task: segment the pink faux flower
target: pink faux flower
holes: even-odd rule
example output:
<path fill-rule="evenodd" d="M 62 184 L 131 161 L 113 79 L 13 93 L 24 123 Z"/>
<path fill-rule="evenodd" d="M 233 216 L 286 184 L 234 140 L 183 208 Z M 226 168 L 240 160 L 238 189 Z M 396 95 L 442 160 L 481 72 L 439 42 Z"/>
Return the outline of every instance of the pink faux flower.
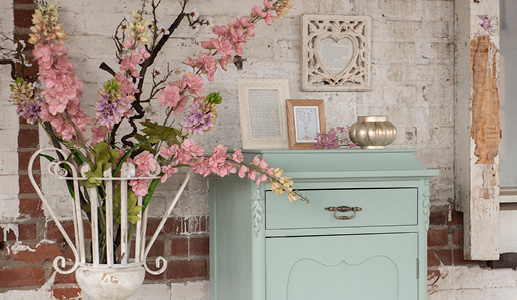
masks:
<path fill-rule="evenodd" d="M 204 92 L 204 84 L 203 80 L 199 74 L 194 74 L 190 72 L 183 76 L 182 82 L 182 86 L 184 86 L 188 88 L 189 93 L 199 96 L 201 96 Z"/>
<path fill-rule="evenodd" d="M 204 149 L 199 146 L 191 139 L 187 139 L 183 141 L 180 148 L 181 150 L 186 152 L 193 156 L 199 156 L 199 157 L 203 155 Z"/>
<path fill-rule="evenodd" d="M 244 178 L 246 175 L 246 174 L 249 170 L 250 169 L 243 165 L 241 166 L 240 166 L 239 170 L 238 175 L 240 178 Z"/>
<path fill-rule="evenodd" d="M 97 143 L 103 140 L 107 132 L 107 128 L 104 126 L 97 126 L 99 127 L 94 127 L 91 129 L 92 133 L 92 137 L 90 142 L 91 144 L 92 145 Z"/>
<path fill-rule="evenodd" d="M 147 194 L 148 190 L 148 180 L 131 180 L 129 183 L 129 184 L 132 188 L 133 194 L 134 192 L 135 196 L 144 196 Z"/>
<path fill-rule="evenodd" d="M 180 90 L 179 87 L 175 86 L 170 86 L 170 85 L 163 88 L 157 98 L 160 104 L 160 105 L 164 106 L 166 105 L 172 108 L 176 107 L 181 98 L 180 93 L 179 94 Z"/>
<path fill-rule="evenodd" d="M 178 171 L 178 169 L 173 165 L 175 164 L 171 164 L 166 166 L 165 166 L 161 169 L 164 174 L 161 179 L 162 184 L 163 183 L 173 174 L 177 173 Z"/>
<path fill-rule="evenodd" d="M 148 176 L 149 172 L 154 172 L 156 169 L 156 165 L 157 163 L 153 155 L 147 150 L 139 154 L 134 158 L 134 162 L 135 166 L 145 174 Z"/>
<path fill-rule="evenodd" d="M 267 168 L 267 164 L 265 160 L 263 158 L 261 161 L 258 155 L 256 156 L 255 156 L 252 162 L 252 164 L 263 170 L 265 170 Z"/>
<path fill-rule="evenodd" d="M 222 57 L 227 57 L 232 55 L 234 49 L 230 41 L 226 38 L 222 36 L 219 36 L 214 42 L 214 46 Z"/>
<path fill-rule="evenodd" d="M 234 153 L 232 155 L 232 160 L 233 160 L 238 163 L 241 163 L 243 161 L 243 157 L 242 150 L 240 149 L 234 149 Z"/>
<path fill-rule="evenodd" d="M 177 152 L 179 148 L 178 145 L 175 144 L 170 147 L 168 147 L 164 145 L 160 148 L 160 155 L 165 158 L 168 159 L 176 155 Z"/>

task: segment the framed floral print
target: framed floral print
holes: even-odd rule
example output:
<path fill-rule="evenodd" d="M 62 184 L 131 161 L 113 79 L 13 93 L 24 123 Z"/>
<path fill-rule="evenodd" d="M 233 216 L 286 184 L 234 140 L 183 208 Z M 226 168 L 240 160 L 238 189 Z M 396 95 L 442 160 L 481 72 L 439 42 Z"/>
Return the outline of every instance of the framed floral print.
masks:
<path fill-rule="evenodd" d="M 317 134 L 326 132 L 325 123 L 324 103 L 323 100 L 293 99 L 289 99 L 286 103 L 286 110 L 288 128 L 289 148 L 292 149 L 312 149 L 314 146 Z"/>

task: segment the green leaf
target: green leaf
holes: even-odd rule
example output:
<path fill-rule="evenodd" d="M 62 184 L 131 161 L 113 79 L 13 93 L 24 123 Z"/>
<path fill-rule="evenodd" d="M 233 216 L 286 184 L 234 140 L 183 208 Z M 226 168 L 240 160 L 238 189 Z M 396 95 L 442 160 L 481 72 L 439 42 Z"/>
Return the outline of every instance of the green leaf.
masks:
<path fill-rule="evenodd" d="M 140 124 L 148 128 L 155 128 L 155 129 L 160 125 L 151 122 L 141 122 Z"/>
<path fill-rule="evenodd" d="M 51 162 L 52 162 L 56 159 L 55 158 L 49 155 L 43 154 L 41 153 L 38 155 L 44 157 Z"/>
<path fill-rule="evenodd" d="M 118 159 L 120 156 L 120 154 L 118 150 L 114 149 L 108 149 L 108 152 L 112 160 L 113 159 Z"/>
<path fill-rule="evenodd" d="M 162 138 L 161 137 L 157 135 L 154 135 L 149 138 L 149 142 L 152 144 L 158 143 L 158 142 L 162 141 Z"/>
<path fill-rule="evenodd" d="M 70 150 L 73 155 L 74 159 L 78 164 L 79 165 L 81 165 L 87 162 L 86 158 L 84 156 L 81 152 L 74 148 L 70 148 Z"/>
<path fill-rule="evenodd" d="M 142 135 L 138 134 L 135 134 L 133 137 L 139 142 L 147 141 L 147 138 Z"/>
<path fill-rule="evenodd" d="M 88 188 L 99 186 L 102 184 L 102 181 L 97 178 L 102 178 L 103 166 L 101 165 L 97 165 L 96 170 L 93 172 L 86 172 L 85 174 L 88 178 L 86 182 L 85 180 L 85 186 Z"/>
<path fill-rule="evenodd" d="M 118 163 L 114 171 L 113 172 L 113 176 L 116 176 L 122 166 L 122 165 L 130 154 L 137 149 L 147 142 L 147 140 L 145 140 L 135 145 L 126 152 L 122 158 Z"/>
<path fill-rule="evenodd" d="M 140 130 L 147 135 L 149 136 L 152 135 L 156 135 L 158 133 L 156 129 L 152 128 L 147 128 Z"/>
<path fill-rule="evenodd" d="M 142 206 L 140 206 L 136 205 L 136 198 L 133 192 L 131 190 L 129 193 L 128 191 L 127 204 L 127 213 L 128 221 L 134 224 L 141 218 L 137 215 L 142 211 Z M 118 198 L 116 202 L 115 201 L 115 196 L 114 199 L 114 204 L 116 204 L 119 208 L 120 206 L 120 188 L 118 188 L 118 192 L 114 194 L 118 194 Z M 121 215 L 117 214 L 115 221 L 116 223 L 120 224 L 121 220 Z"/>
<path fill-rule="evenodd" d="M 148 189 L 148 192 L 146 196 L 144 197 L 143 202 L 142 208 L 142 212 L 144 212 L 157 186 L 161 179 L 162 178 L 153 179 Z M 162 173 L 158 176 L 163 176 L 163 173 Z"/>

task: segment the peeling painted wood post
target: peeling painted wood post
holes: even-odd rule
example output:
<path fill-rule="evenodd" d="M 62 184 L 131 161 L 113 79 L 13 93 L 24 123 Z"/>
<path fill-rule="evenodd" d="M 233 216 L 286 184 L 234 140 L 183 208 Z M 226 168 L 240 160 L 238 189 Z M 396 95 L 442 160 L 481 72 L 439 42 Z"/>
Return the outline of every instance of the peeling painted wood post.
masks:
<path fill-rule="evenodd" d="M 499 260 L 499 140 L 500 136 L 499 123 L 499 97 L 498 93 L 499 79 L 499 0 L 472 1 L 464 0 L 455 0 L 456 26 L 456 55 L 455 64 L 456 76 L 455 105 L 455 182 L 457 190 L 456 201 L 456 208 L 464 213 L 464 258 L 474 260 Z"/>

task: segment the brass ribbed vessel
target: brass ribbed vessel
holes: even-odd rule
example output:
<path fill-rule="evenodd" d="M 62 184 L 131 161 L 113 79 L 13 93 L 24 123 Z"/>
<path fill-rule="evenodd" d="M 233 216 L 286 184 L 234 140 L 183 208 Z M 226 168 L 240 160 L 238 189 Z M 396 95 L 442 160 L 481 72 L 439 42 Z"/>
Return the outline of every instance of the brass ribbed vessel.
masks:
<path fill-rule="evenodd" d="M 357 122 L 352 125 L 349 132 L 349 137 L 352 142 L 364 149 L 384 149 L 386 145 L 390 144 L 395 140 L 397 133 L 395 126 L 389 121 L 387 116 L 358 116 Z"/>

